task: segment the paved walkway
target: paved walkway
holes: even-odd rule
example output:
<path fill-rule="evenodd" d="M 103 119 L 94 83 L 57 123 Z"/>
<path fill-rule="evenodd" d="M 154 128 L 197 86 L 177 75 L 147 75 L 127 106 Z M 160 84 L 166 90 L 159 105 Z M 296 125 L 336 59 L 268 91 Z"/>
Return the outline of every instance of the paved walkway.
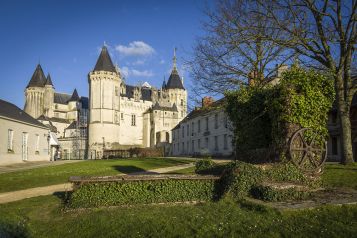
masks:
<path fill-rule="evenodd" d="M 28 198 L 46 195 L 50 195 L 56 192 L 72 191 L 72 184 L 70 183 L 62 183 L 64 184 L 60 184 L 48 186 L 32 188 L 23 190 L 8 192 L 4 193 L 0 193 L 0 204 L 17 201 L 20 200 Z M 180 165 L 168 167 L 154 169 L 143 172 L 132 173 L 130 173 L 134 175 L 141 174 L 148 174 L 165 173 L 178 170 L 189 168 L 194 166 L 194 163 L 190 163 L 188 164 Z"/>
<path fill-rule="evenodd" d="M 41 161 L 29 162 L 15 163 L 17 164 L 1 165 L 0 168 L 0 174 L 5 173 L 19 171 L 25 170 L 42 167 L 54 166 L 64 164 L 71 163 L 75 163 L 85 161 L 83 160 L 61 160 L 57 161 Z"/>

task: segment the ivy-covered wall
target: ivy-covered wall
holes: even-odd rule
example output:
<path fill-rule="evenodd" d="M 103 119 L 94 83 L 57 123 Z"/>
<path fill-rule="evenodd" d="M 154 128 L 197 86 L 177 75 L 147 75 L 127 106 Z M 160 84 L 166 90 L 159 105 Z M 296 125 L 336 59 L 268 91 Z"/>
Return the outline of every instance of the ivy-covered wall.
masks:
<path fill-rule="evenodd" d="M 279 84 L 275 86 L 268 85 L 264 87 L 242 87 L 240 90 L 228 92 L 225 95 L 227 99 L 226 110 L 234 126 L 235 144 L 237 155 L 239 159 L 248 160 L 257 160 L 256 156 L 248 156 L 262 149 L 266 149 L 260 154 L 266 154 L 273 151 L 270 155 L 270 160 L 274 159 L 275 155 L 279 155 L 280 159 L 286 155 L 287 143 L 293 132 L 300 128 L 310 128 L 327 138 L 328 134 L 327 125 L 328 114 L 334 100 L 334 89 L 332 80 L 317 72 L 312 70 L 306 71 L 301 68 L 293 66 L 290 70 L 284 73 Z"/>

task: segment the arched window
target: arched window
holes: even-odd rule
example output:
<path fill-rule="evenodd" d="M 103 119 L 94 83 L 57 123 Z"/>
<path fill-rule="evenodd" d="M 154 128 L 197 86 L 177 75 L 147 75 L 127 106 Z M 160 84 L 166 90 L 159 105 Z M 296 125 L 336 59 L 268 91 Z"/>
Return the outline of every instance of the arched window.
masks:
<path fill-rule="evenodd" d="M 166 142 L 169 142 L 170 138 L 169 132 L 166 132 Z"/>

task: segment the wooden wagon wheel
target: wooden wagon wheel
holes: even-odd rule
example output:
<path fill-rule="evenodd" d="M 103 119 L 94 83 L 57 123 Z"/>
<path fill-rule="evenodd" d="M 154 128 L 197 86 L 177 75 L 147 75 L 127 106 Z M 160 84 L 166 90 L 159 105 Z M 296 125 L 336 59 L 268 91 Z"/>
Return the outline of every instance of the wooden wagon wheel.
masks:
<path fill-rule="evenodd" d="M 324 163 L 327 157 L 327 143 L 324 137 L 320 134 L 313 130 L 309 128 L 303 128 L 296 131 L 292 137 L 291 136 L 289 151 L 291 160 L 294 164 L 305 172 L 319 172 L 320 168 Z"/>

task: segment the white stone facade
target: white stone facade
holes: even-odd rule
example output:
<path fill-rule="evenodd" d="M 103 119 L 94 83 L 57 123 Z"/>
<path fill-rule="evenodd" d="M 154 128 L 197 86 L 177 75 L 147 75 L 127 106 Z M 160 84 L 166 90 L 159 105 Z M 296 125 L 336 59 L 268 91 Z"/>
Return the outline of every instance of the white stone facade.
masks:
<path fill-rule="evenodd" d="M 172 130 L 173 137 L 172 146 L 172 156 L 206 156 L 225 157 L 233 155 L 233 148 L 232 143 L 233 133 L 230 122 L 223 108 L 219 106 L 223 100 L 220 101 L 214 102 L 210 105 L 203 105 L 202 108 L 197 108 L 194 110 Z"/>

